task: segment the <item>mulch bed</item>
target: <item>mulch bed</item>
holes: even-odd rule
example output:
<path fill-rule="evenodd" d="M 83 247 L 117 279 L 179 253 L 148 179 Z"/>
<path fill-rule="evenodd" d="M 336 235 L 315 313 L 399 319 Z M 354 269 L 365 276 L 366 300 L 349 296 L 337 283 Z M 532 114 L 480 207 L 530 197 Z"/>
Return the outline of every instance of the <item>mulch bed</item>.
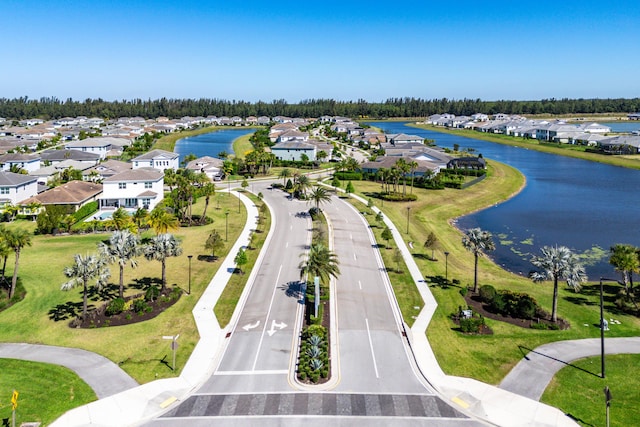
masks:
<path fill-rule="evenodd" d="M 124 311 L 116 315 L 108 316 L 105 312 L 108 302 L 96 309 L 87 313 L 87 316 L 84 320 L 79 317 L 70 322 L 69 326 L 73 328 L 94 328 L 119 326 L 137 323 L 152 319 L 177 302 L 181 298 L 171 298 L 167 301 L 162 301 L 160 297 L 157 300 L 147 303 L 153 310 L 139 314 L 132 311 Z M 137 298 L 144 297 L 144 292 L 133 296 L 125 297 L 126 301 Z M 167 296 L 171 293 L 171 289 L 168 288 L 165 292 Z"/>
<path fill-rule="evenodd" d="M 464 297 L 468 306 L 470 306 L 474 312 L 479 314 L 486 318 L 500 321 L 524 328 L 531 328 L 532 323 L 544 323 L 548 325 L 555 325 L 550 319 L 550 315 L 547 314 L 547 317 L 542 317 L 535 319 L 525 319 L 506 316 L 488 311 L 486 305 L 480 300 L 479 296 L 470 292 Z M 561 330 L 565 330 L 570 328 L 570 323 L 559 317 L 555 323 L 559 328 Z"/>

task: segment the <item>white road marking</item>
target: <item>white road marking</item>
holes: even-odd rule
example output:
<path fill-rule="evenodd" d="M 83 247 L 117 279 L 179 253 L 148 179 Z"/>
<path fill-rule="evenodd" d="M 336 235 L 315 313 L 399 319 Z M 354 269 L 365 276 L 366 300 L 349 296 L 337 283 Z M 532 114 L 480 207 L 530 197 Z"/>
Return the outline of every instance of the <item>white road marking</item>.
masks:
<path fill-rule="evenodd" d="M 365 318 L 366 325 L 369 342 L 370 346 L 370 350 L 372 355 L 373 363 L 376 376 L 376 378 L 379 378 L 379 374 L 378 372 L 376 360 L 372 342 L 369 325 L 368 320 L 369 319 Z"/>
<path fill-rule="evenodd" d="M 217 371 L 213 374 L 219 376 L 223 375 L 232 376 L 255 375 L 279 375 L 283 374 L 288 375 L 289 371 L 287 370 L 255 370 L 251 371 Z"/>
<path fill-rule="evenodd" d="M 270 315 L 276 292 L 278 283 L 282 268 L 282 264 L 281 264 L 275 281 L 275 285 L 272 293 L 272 297 L 269 306 L 266 316 L 266 319 L 268 319 Z M 267 326 L 268 322 L 265 320 L 265 325 L 262 332 L 257 350 L 255 359 L 252 367 L 252 371 L 255 370 L 261 347 L 263 341 Z"/>
<path fill-rule="evenodd" d="M 359 289 L 362 290 L 362 285 L 360 280 L 358 281 Z"/>
<path fill-rule="evenodd" d="M 253 329 L 259 326 L 260 322 L 260 320 L 259 320 L 254 324 L 248 324 L 242 327 L 245 331 L 250 331 L 248 330 Z"/>
<path fill-rule="evenodd" d="M 353 236 L 350 232 L 350 239 L 353 240 Z"/>
<path fill-rule="evenodd" d="M 286 242 L 285 247 L 286 248 L 288 248 L 288 242 Z"/>
<path fill-rule="evenodd" d="M 355 253 L 353 254 L 354 260 L 357 260 L 357 257 Z"/>
<path fill-rule="evenodd" d="M 272 322 L 270 330 L 266 332 L 270 335 L 268 336 L 272 336 L 277 332 L 276 329 L 281 330 L 287 327 L 287 326 L 288 325 L 283 322 L 279 323 L 278 324 L 276 320 L 272 320 Z"/>

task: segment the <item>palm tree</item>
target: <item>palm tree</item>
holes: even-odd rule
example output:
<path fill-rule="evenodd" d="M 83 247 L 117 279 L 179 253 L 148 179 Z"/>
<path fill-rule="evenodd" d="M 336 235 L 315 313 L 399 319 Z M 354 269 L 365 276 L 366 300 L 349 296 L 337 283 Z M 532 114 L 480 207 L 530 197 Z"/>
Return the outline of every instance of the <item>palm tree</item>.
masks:
<path fill-rule="evenodd" d="M 132 233 L 128 230 L 121 230 L 119 231 L 114 231 L 107 244 L 101 241 L 98 245 L 100 255 L 103 256 L 108 263 L 118 263 L 119 269 L 119 294 L 120 298 L 124 298 L 124 267 L 129 263 L 133 269 L 138 266 L 135 258 L 140 255 L 142 250 L 139 243 L 140 243 L 138 236 Z"/>
<path fill-rule="evenodd" d="M 211 196 L 214 194 L 216 189 L 215 184 L 208 182 L 203 185 L 201 189 L 201 193 L 205 196 L 205 204 L 202 216 L 200 220 L 200 224 L 205 224 L 206 220 L 206 214 L 209 204 Z"/>
<path fill-rule="evenodd" d="M 144 251 L 145 258 L 149 260 L 157 260 L 161 262 L 162 266 L 162 291 L 166 290 L 166 258 L 171 257 L 176 257 L 182 254 L 182 248 L 180 247 L 180 243 L 172 234 L 164 233 L 165 234 L 160 234 L 152 238 L 149 243 L 145 246 Z"/>
<path fill-rule="evenodd" d="M 411 178 L 411 195 L 413 191 L 414 177 L 415 171 L 418 167 L 418 163 L 414 160 L 412 160 L 408 162 L 409 170 L 410 168 Z"/>
<path fill-rule="evenodd" d="M 294 184 L 294 190 L 301 194 L 303 198 L 306 196 L 306 192 L 307 190 L 310 186 L 311 185 L 308 176 L 301 174 L 297 177 L 297 178 Z"/>
<path fill-rule="evenodd" d="M 6 230 L 3 234 L 4 238 L 8 245 L 15 254 L 15 259 L 14 268 L 10 291 L 9 295 L 9 299 L 13 298 L 17 281 L 19 266 L 19 260 L 21 251 L 25 246 L 29 246 L 33 243 L 31 241 L 31 236 L 27 231 L 20 229 L 14 230 Z"/>
<path fill-rule="evenodd" d="M 480 255 L 487 251 L 491 251 L 495 250 L 495 245 L 492 239 L 492 235 L 488 231 L 484 231 L 479 228 L 474 228 L 467 231 L 465 235 L 462 239 L 462 243 L 465 249 L 466 249 L 474 254 L 474 284 L 473 293 L 477 292 L 477 287 L 478 283 L 477 279 L 478 267 L 478 260 Z"/>
<path fill-rule="evenodd" d="M 109 221 L 109 226 L 118 231 L 128 229 L 130 228 L 132 219 L 126 210 L 120 207 L 113 212 L 111 217 Z"/>
<path fill-rule="evenodd" d="M 586 274 L 583 266 L 579 261 L 576 255 L 568 248 L 564 246 L 553 246 L 555 247 L 544 246 L 541 250 L 543 256 L 534 256 L 531 260 L 532 264 L 541 270 L 532 272 L 530 276 L 534 282 L 538 282 L 548 280 L 553 280 L 554 284 L 553 298 L 552 319 L 553 323 L 557 321 L 558 283 L 559 279 L 565 279 L 568 286 L 578 292 L 585 281 L 586 283 Z"/>
<path fill-rule="evenodd" d="M 331 277 L 337 278 L 340 273 L 338 265 L 337 255 L 329 250 L 327 247 L 319 243 L 311 244 L 308 254 L 301 254 L 301 256 L 307 256 L 307 260 L 298 264 L 301 271 L 300 277 L 303 278 L 305 275 L 310 276 L 316 276 L 320 278 L 321 283 L 328 283 Z"/>
<path fill-rule="evenodd" d="M 640 269 L 640 262 L 638 258 L 637 248 L 628 244 L 617 244 L 610 248 L 610 254 L 609 263 L 614 266 L 616 270 L 622 274 L 623 283 L 628 296 L 630 291 L 633 286 L 633 279 L 632 275 Z"/>
<path fill-rule="evenodd" d="M 151 212 L 148 219 L 148 224 L 153 228 L 157 235 L 167 233 L 168 231 L 177 230 L 179 227 L 179 222 L 177 218 L 173 215 L 168 212 L 163 208 L 157 205 Z"/>
<path fill-rule="evenodd" d="M 283 178 L 283 185 L 287 184 L 286 183 L 286 179 L 291 176 L 291 172 L 288 168 L 283 168 L 278 176 Z"/>
<path fill-rule="evenodd" d="M 87 312 L 87 287 L 90 280 L 95 278 L 98 289 L 105 285 L 107 280 L 110 276 L 110 271 L 106 266 L 105 259 L 99 256 L 93 255 L 88 255 L 84 257 L 77 253 L 74 257 L 74 264 L 64 268 L 64 272 L 65 276 L 72 279 L 61 285 L 61 290 L 69 290 L 79 285 L 83 285 L 83 303 L 82 318 L 85 319 Z"/>
<path fill-rule="evenodd" d="M 331 202 L 331 197 L 328 191 L 324 187 L 317 185 L 310 191 L 309 197 L 309 201 L 315 203 L 316 210 L 319 211 L 319 207 L 321 203 Z"/>
<path fill-rule="evenodd" d="M 406 194 L 406 174 L 410 171 L 410 167 L 406 160 L 403 158 L 401 158 L 396 161 L 395 166 L 399 173 L 398 175 L 402 177 L 403 179 L 403 196 L 407 195 Z"/>
<path fill-rule="evenodd" d="M 132 221 L 133 220 L 138 230 L 143 227 L 141 226 L 146 223 L 149 215 L 149 212 L 144 208 L 139 208 L 133 213 L 132 217 Z"/>

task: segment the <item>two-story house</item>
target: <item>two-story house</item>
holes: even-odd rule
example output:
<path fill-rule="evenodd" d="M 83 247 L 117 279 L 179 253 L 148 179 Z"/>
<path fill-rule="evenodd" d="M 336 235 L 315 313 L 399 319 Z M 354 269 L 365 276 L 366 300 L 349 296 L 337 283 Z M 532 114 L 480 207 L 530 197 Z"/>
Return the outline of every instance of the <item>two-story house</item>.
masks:
<path fill-rule="evenodd" d="M 4 209 L 7 205 L 16 205 L 20 202 L 37 194 L 37 189 L 38 189 L 36 177 L 4 171 L 0 171 L 0 209 Z"/>
<path fill-rule="evenodd" d="M 157 149 L 155 149 L 132 159 L 133 169 L 146 168 L 151 168 L 163 171 L 169 169 L 177 170 L 179 167 L 179 154 Z"/>
<path fill-rule="evenodd" d="M 112 210 L 120 207 L 131 210 L 135 210 L 141 208 L 151 210 L 164 199 L 164 172 L 148 167 L 143 167 L 122 172 L 107 178 L 103 179 L 103 192 L 100 198 L 100 210 Z"/>

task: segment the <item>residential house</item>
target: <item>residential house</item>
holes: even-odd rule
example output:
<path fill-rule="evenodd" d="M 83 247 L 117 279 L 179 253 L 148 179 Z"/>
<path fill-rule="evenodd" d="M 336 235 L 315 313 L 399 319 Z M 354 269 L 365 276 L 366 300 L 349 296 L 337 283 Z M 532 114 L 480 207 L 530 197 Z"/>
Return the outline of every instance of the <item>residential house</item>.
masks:
<path fill-rule="evenodd" d="M 101 181 L 112 176 L 132 169 L 132 163 L 110 159 L 90 168 L 86 169 L 82 172 L 83 180 L 88 181 Z"/>
<path fill-rule="evenodd" d="M 402 133 L 398 134 L 387 134 L 386 136 L 387 142 L 396 145 L 396 144 L 415 143 L 424 143 L 424 138 L 414 135 L 409 135 Z"/>
<path fill-rule="evenodd" d="M 179 167 L 179 154 L 157 149 L 155 149 L 136 157 L 131 160 L 134 169 L 144 168 L 148 167 L 163 171 L 169 169 L 177 170 Z"/>
<path fill-rule="evenodd" d="M 119 173 L 103 180 L 103 192 L 100 198 L 100 206 L 101 210 L 111 210 L 120 207 L 131 210 L 135 210 L 141 208 L 151 210 L 164 199 L 164 174 L 162 171 L 148 167 L 142 167 Z"/>
<path fill-rule="evenodd" d="M 417 159 L 410 157 L 386 156 L 380 156 L 374 161 L 368 161 L 361 164 L 360 168 L 364 173 L 374 174 L 383 169 L 390 169 L 394 167 L 399 159 L 403 158 L 408 162 L 416 162 L 418 166 L 413 172 L 413 176 L 419 177 L 417 176 L 433 175 L 437 174 L 444 167 L 440 164 L 424 160 Z M 410 171 L 405 176 L 411 176 Z"/>
<path fill-rule="evenodd" d="M 130 145 L 131 143 L 130 139 L 110 137 L 97 137 L 95 138 L 89 138 L 82 140 L 71 142 L 65 145 L 65 149 L 70 150 L 77 150 L 85 152 L 97 153 L 100 157 L 100 159 L 106 159 L 107 153 L 115 147 L 121 152 L 124 147 Z"/>
<path fill-rule="evenodd" d="M 480 157 L 459 157 L 457 158 L 453 158 L 447 163 L 447 168 L 452 169 L 478 169 L 476 170 L 486 169 L 486 162 L 484 158 Z"/>
<path fill-rule="evenodd" d="M 62 149 L 60 150 L 47 150 L 41 153 L 41 162 L 44 164 L 56 165 L 54 164 L 68 160 L 75 160 L 79 162 L 85 163 L 91 166 L 96 165 L 100 159 L 100 154 L 69 149 L 70 150 Z"/>
<path fill-rule="evenodd" d="M 5 171 L 10 171 L 12 167 L 25 170 L 29 173 L 35 171 L 40 168 L 41 155 L 37 154 L 9 153 L 7 153 L 0 156 L 0 168 Z"/>
<path fill-rule="evenodd" d="M 38 187 L 36 178 L 31 176 L 5 171 L 0 171 L 0 209 L 4 209 L 7 205 L 15 205 L 24 200 L 36 195 Z"/>
<path fill-rule="evenodd" d="M 305 154 L 310 161 L 315 161 L 317 157 L 316 155 L 317 149 L 315 145 L 299 141 L 288 141 L 284 142 L 278 143 L 271 147 L 271 151 L 277 159 L 281 160 L 296 161 L 302 160 L 302 155 Z"/>
<path fill-rule="evenodd" d="M 205 173 L 210 180 L 215 181 L 220 181 L 224 175 L 224 171 L 223 166 L 224 161 L 220 159 L 208 156 L 204 156 L 189 162 L 185 167 L 185 169 L 192 170 L 198 173 Z"/>
<path fill-rule="evenodd" d="M 86 204 L 97 200 L 103 190 L 103 186 L 97 183 L 81 181 L 71 181 L 43 192 L 20 202 L 20 206 L 26 206 L 32 203 L 38 203 L 42 205 L 42 209 L 49 205 L 61 205 L 69 207 L 69 212 L 78 210 Z"/>
<path fill-rule="evenodd" d="M 298 141 L 303 142 L 308 140 L 309 136 L 308 132 L 301 132 L 297 130 L 289 130 L 278 135 L 276 142 Z"/>

